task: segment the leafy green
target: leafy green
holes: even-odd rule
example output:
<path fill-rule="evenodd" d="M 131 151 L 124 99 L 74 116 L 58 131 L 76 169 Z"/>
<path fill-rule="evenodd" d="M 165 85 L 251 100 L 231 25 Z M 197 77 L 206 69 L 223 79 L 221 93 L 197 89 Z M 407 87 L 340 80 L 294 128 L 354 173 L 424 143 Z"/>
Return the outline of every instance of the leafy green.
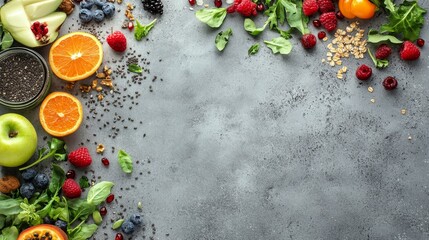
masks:
<path fill-rule="evenodd" d="M 113 231 L 114 230 L 120 228 L 118 227 L 122 227 L 121 226 L 125 220 L 124 219 L 120 219 L 116 221 L 115 221 L 112 226 Z"/>
<path fill-rule="evenodd" d="M 128 173 L 132 173 L 133 169 L 133 162 L 131 156 L 128 154 L 123 150 L 119 150 L 118 155 L 118 161 L 121 168 L 123 172 Z"/>
<path fill-rule="evenodd" d="M 135 39 L 138 41 L 142 40 L 142 38 L 147 36 L 152 28 L 153 28 L 157 19 L 155 19 L 147 25 L 143 25 L 137 20 L 136 19 L 136 23 L 134 35 Z"/>
<path fill-rule="evenodd" d="M 226 8 L 204 8 L 197 11 L 196 14 L 197 19 L 204 23 L 213 28 L 217 28 L 221 26 L 227 14 Z"/>
<path fill-rule="evenodd" d="M 85 176 L 81 176 L 81 178 L 79 180 L 79 185 L 82 189 L 87 188 L 91 185 L 90 184 L 88 178 Z"/>
<path fill-rule="evenodd" d="M 39 155 L 38 159 L 31 164 L 26 166 L 19 169 L 21 171 L 32 167 L 45 160 L 49 158 L 53 158 L 57 161 L 65 161 L 67 156 L 66 151 L 67 148 L 64 141 L 62 141 L 56 138 L 52 138 L 52 140 L 48 142 L 49 149 L 43 148 L 39 149 Z"/>
<path fill-rule="evenodd" d="M 266 27 L 269 23 L 267 20 L 263 26 L 264 27 L 257 28 L 255 23 L 254 22 L 254 21 L 249 18 L 246 18 L 244 21 L 244 28 L 250 35 L 255 36 L 256 36 L 263 32 Z"/>
<path fill-rule="evenodd" d="M 1 50 L 4 50 L 11 47 L 13 43 L 14 40 L 12 36 L 9 31 L 4 30 L 3 37 L 2 35 L 0 46 L 1 44 Z"/>
<path fill-rule="evenodd" d="M 389 65 L 389 61 L 387 59 L 383 60 L 375 58 L 369 48 L 368 47 L 368 52 L 374 64 L 377 68 L 385 68 Z"/>
<path fill-rule="evenodd" d="M 53 194 L 58 191 L 59 188 L 61 188 L 65 180 L 66 179 L 64 170 L 58 165 L 54 164 L 52 164 L 52 168 L 51 179 L 49 187 L 49 191 Z"/>
<path fill-rule="evenodd" d="M 228 44 L 229 38 L 232 34 L 232 30 L 233 29 L 229 28 L 225 31 L 222 31 L 218 33 L 215 39 L 215 44 L 217 48 L 219 51 L 223 51 L 227 44 Z"/>
<path fill-rule="evenodd" d="M 417 1 L 409 1 L 405 0 L 401 5 L 397 6 L 390 0 L 384 0 L 385 7 L 389 12 L 389 23 L 385 24 L 380 27 L 380 33 L 392 33 L 402 35 L 405 40 L 415 41 L 420 35 L 421 29 L 424 24 L 424 15 L 426 12 L 426 10 L 419 6 Z"/>
<path fill-rule="evenodd" d="M 368 31 L 368 42 L 373 43 L 377 43 L 381 42 L 388 41 L 394 44 L 401 44 L 403 41 L 399 39 L 392 35 L 381 34 L 377 31 L 372 29 Z"/>
<path fill-rule="evenodd" d="M 12 226 L 11 227 L 5 228 L 2 231 L 0 236 L 0 240 L 16 240 L 18 238 L 19 232 L 17 228 L 18 227 Z"/>
<path fill-rule="evenodd" d="M 36 205 L 30 204 L 28 203 L 28 199 L 24 199 L 24 202 L 21 203 L 20 206 L 22 210 L 21 211 L 18 215 L 17 218 L 21 221 L 26 222 L 32 225 L 37 225 L 42 223 L 43 222 L 42 219 L 40 215 L 36 213 Z"/>
<path fill-rule="evenodd" d="M 114 184 L 111 182 L 105 181 L 103 181 L 98 183 L 92 187 L 90 189 L 87 196 L 87 203 L 95 205 L 97 205 L 103 202 L 111 192 L 111 188 L 112 188 Z"/>
<path fill-rule="evenodd" d="M 285 8 L 286 12 L 286 18 L 288 23 L 291 28 L 294 28 L 301 32 L 303 35 L 308 33 L 310 32 L 307 25 L 309 20 L 309 18 L 303 14 L 302 7 L 302 2 L 300 1 L 296 1 L 295 4 L 287 0 L 280 0 Z"/>
<path fill-rule="evenodd" d="M 9 199 L 1 199 L 0 204 L 0 212 L 2 215 L 9 216 L 18 214 L 21 210 L 20 205 L 22 202 L 22 200 L 11 198 L 7 198 Z"/>
<path fill-rule="evenodd" d="M 278 53 L 283 54 L 288 54 L 290 53 L 292 49 L 292 45 L 289 40 L 286 39 L 282 37 L 279 37 L 275 38 L 270 41 L 265 40 L 264 43 L 271 49 L 274 54 Z"/>
<path fill-rule="evenodd" d="M 137 64 L 133 64 L 135 63 L 128 65 L 128 71 L 135 73 L 142 73 L 143 71 L 142 67 L 141 67 Z"/>
<path fill-rule="evenodd" d="M 256 43 L 252 45 L 248 50 L 248 55 L 251 56 L 249 55 L 253 55 L 255 54 L 259 51 L 260 47 L 259 43 Z"/>
<path fill-rule="evenodd" d="M 80 226 L 74 231 L 73 232 L 69 238 L 69 240 L 86 240 L 88 239 L 94 234 L 98 227 L 96 224 L 83 224 Z"/>
<path fill-rule="evenodd" d="M 96 209 L 96 205 L 92 204 L 94 203 L 89 203 L 85 200 L 81 199 L 74 199 L 68 201 L 69 209 L 73 218 L 70 222 L 70 224 L 74 223 L 76 220 L 81 219 L 87 219 L 90 214 Z"/>

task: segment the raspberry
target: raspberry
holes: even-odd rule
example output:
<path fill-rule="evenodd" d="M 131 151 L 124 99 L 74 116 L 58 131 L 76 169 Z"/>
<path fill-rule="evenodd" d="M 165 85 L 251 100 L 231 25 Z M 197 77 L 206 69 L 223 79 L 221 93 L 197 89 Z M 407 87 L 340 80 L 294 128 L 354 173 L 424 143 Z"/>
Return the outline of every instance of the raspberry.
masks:
<path fill-rule="evenodd" d="M 326 37 L 326 32 L 322 31 L 321 30 L 318 34 L 318 38 L 321 39 L 322 39 Z"/>
<path fill-rule="evenodd" d="M 418 59 L 420 55 L 420 51 L 418 47 L 411 42 L 410 41 L 406 41 L 402 43 L 400 50 L 400 58 L 403 60 L 414 60 Z"/>
<path fill-rule="evenodd" d="M 316 44 L 316 38 L 313 34 L 309 33 L 308 34 L 304 34 L 301 38 L 301 42 L 302 44 L 305 49 L 309 49 L 313 48 Z"/>
<path fill-rule="evenodd" d="M 388 90 L 392 90 L 396 88 L 398 84 L 397 80 L 393 77 L 391 76 L 389 76 L 385 78 L 382 83 L 385 89 Z"/>
<path fill-rule="evenodd" d="M 326 13 L 335 11 L 335 8 L 333 3 L 332 0 L 317 0 L 317 3 L 319 7 L 319 11 L 322 13 Z"/>
<path fill-rule="evenodd" d="M 386 59 L 390 56 L 392 49 L 386 44 L 381 44 L 377 49 L 375 55 L 376 58 L 379 59 Z"/>
<path fill-rule="evenodd" d="M 121 52 L 125 51 L 127 47 L 127 41 L 125 36 L 122 32 L 118 31 L 115 31 L 115 32 L 107 36 L 107 42 L 109 45 L 114 51 Z"/>
<path fill-rule="evenodd" d="M 75 180 L 71 179 L 66 179 L 62 187 L 62 191 L 64 196 L 68 198 L 76 198 L 80 197 L 81 193 L 81 189 L 79 185 Z"/>
<path fill-rule="evenodd" d="M 335 12 L 330 12 L 326 13 L 322 13 L 319 19 L 323 27 L 329 32 L 333 31 L 336 29 L 337 25 L 337 20 Z"/>
<path fill-rule="evenodd" d="M 68 158 L 69 162 L 75 166 L 78 167 L 85 167 L 89 166 L 92 162 L 92 159 L 87 148 L 85 147 L 81 147 L 74 151 L 70 153 L 69 152 Z"/>
<path fill-rule="evenodd" d="M 250 0 L 235 0 L 234 4 L 235 6 L 235 10 L 243 16 L 248 17 L 257 15 L 257 9 L 256 11 L 257 6 L 258 5 Z"/>
<path fill-rule="evenodd" d="M 319 7 L 316 0 L 304 0 L 303 3 L 303 11 L 304 15 L 309 16 L 313 15 L 315 13 L 319 10 Z"/>
<path fill-rule="evenodd" d="M 363 80 L 368 80 L 371 76 L 372 75 L 372 71 L 371 67 L 368 66 L 364 64 L 363 64 L 357 68 L 356 73 L 356 77 L 360 80 L 365 81 Z"/>

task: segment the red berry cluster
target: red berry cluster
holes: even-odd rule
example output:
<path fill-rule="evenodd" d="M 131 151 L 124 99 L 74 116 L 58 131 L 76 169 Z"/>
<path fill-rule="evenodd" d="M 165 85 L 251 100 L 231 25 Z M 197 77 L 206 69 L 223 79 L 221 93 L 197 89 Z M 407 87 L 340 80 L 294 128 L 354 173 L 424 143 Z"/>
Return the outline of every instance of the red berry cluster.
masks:
<path fill-rule="evenodd" d="M 42 41 L 44 36 L 46 36 L 47 35 L 49 30 L 48 29 L 47 24 L 46 22 L 40 23 L 39 21 L 35 21 L 31 26 L 30 28 L 33 33 L 34 34 L 37 41 Z"/>
<path fill-rule="evenodd" d="M 250 0 L 235 0 L 233 4 L 227 8 L 227 12 L 230 13 L 238 12 L 239 13 L 243 16 L 246 17 L 256 16 L 258 12 L 258 8 L 257 4 Z"/>
<path fill-rule="evenodd" d="M 304 0 L 303 5 L 303 13 L 307 16 L 311 16 L 317 12 L 321 13 L 319 20 L 314 20 L 313 23 L 314 26 L 317 27 L 323 26 L 328 32 L 334 31 L 337 26 L 337 18 L 342 19 L 342 15 L 335 13 L 335 7 L 332 0 Z"/>

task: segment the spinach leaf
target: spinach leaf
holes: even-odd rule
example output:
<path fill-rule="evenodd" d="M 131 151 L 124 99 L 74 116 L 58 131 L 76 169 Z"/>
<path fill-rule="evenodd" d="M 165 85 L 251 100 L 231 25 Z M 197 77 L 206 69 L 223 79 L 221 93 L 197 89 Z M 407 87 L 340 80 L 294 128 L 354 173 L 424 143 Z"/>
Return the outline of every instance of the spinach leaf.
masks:
<path fill-rule="evenodd" d="M 249 55 L 253 55 L 255 54 L 259 51 L 260 47 L 259 43 L 255 43 L 257 44 L 253 44 L 248 50 L 248 55 L 251 56 Z"/>
<path fill-rule="evenodd" d="M 80 226 L 79 227 L 77 230 L 73 232 L 69 239 L 70 240 L 86 240 L 88 239 L 94 234 L 98 227 L 96 224 L 84 224 Z"/>
<path fill-rule="evenodd" d="M 5 228 L 2 230 L 2 234 L 0 236 L 0 240 L 14 240 L 18 239 L 19 232 L 17 228 L 18 227 L 12 226 L 11 227 Z"/>
<path fill-rule="evenodd" d="M 13 40 L 13 38 L 9 31 L 4 30 L 4 32 L 3 36 L 1 40 L 1 50 L 4 50 L 12 46 L 14 38 Z"/>
<path fill-rule="evenodd" d="M 51 179 L 50 183 L 49 188 L 48 187 L 50 193 L 54 194 L 59 191 L 59 190 L 62 186 L 65 180 L 66 179 L 64 170 L 58 165 L 56 164 L 52 164 L 52 168 Z"/>
<path fill-rule="evenodd" d="M 369 48 L 368 47 L 368 52 L 374 64 L 377 68 L 385 68 L 389 65 L 389 61 L 387 59 L 383 60 L 375 58 Z"/>
<path fill-rule="evenodd" d="M 22 202 L 22 200 L 18 199 L 11 198 L 7 199 L 2 199 L 0 202 L 0 212 L 2 215 L 9 216 L 19 214 L 21 211 L 20 205 Z"/>
<path fill-rule="evenodd" d="M 213 8 L 207 9 L 209 8 L 204 8 L 197 11 L 196 14 L 197 19 L 204 23 L 213 28 L 217 28 L 221 26 L 227 14 L 226 8 Z"/>
<path fill-rule="evenodd" d="M 378 31 L 371 29 L 368 33 L 368 42 L 373 43 L 377 43 L 387 41 L 389 41 L 394 44 L 401 44 L 403 41 L 399 39 L 392 35 L 387 35 L 378 33 Z"/>
<path fill-rule="evenodd" d="M 283 54 L 288 54 L 290 53 L 292 49 L 292 45 L 289 40 L 287 40 L 282 37 L 279 37 L 275 38 L 270 41 L 265 40 L 264 43 L 271 49 L 274 54 L 278 53 Z"/>
<path fill-rule="evenodd" d="M 85 189 L 83 188 L 88 188 L 90 185 L 88 178 L 85 176 L 81 176 L 81 178 L 79 180 L 79 184 L 80 188 Z"/>
<path fill-rule="evenodd" d="M 254 22 L 254 21 L 249 18 L 246 18 L 244 21 L 244 28 L 250 35 L 255 36 L 256 36 L 263 32 L 268 24 L 269 24 L 269 20 L 268 22 L 267 20 L 263 26 L 264 27 L 257 28 L 255 23 Z"/>
<path fill-rule="evenodd" d="M 424 23 L 424 16 L 423 16 L 426 12 L 426 10 L 419 6 L 417 1 L 409 1 L 405 0 L 399 7 L 394 4 L 391 0 L 386 0 L 384 1 L 386 8 L 389 12 L 389 23 L 385 24 L 380 27 L 380 33 L 392 33 L 402 35 L 406 40 L 414 41 L 419 38 L 421 29 Z"/>
<path fill-rule="evenodd" d="M 303 35 L 310 32 L 307 25 L 309 20 L 309 18 L 303 14 L 302 7 L 302 2 L 297 0 L 295 4 L 287 0 L 281 0 L 282 3 L 286 10 L 286 18 L 288 23 L 291 28 L 294 28 L 301 32 Z"/>
<path fill-rule="evenodd" d="M 131 64 L 129 65 L 128 66 L 128 71 L 135 73 L 142 73 L 143 70 L 142 67 L 141 67 L 137 64 Z"/>
<path fill-rule="evenodd" d="M 142 25 L 137 19 L 136 21 L 136 25 L 134 35 L 136 40 L 138 41 L 142 40 L 142 38 L 147 36 L 152 28 L 153 28 L 157 19 L 155 19 L 147 25 Z"/>
<path fill-rule="evenodd" d="M 128 173 L 132 173 L 133 169 L 133 162 L 131 156 L 128 154 L 123 150 L 119 150 L 118 155 L 118 161 L 121 168 L 123 172 Z"/>
<path fill-rule="evenodd" d="M 111 182 L 105 181 L 103 181 L 98 183 L 92 187 L 90 189 L 87 196 L 87 203 L 94 205 L 98 205 L 104 201 L 105 201 L 107 197 L 111 192 L 111 188 L 115 185 Z"/>
<path fill-rule="evenodd" d="M 71 225 L 74 222 L 79 219 L 87 219 L 90 214 L 96 209 L 96 205 L 93 204 L 86 201 L 82 199 L 74 199 L 68 201 L 69 208 L 70 212 L 70 216 L 73 218 L 70 222 Z"/>
<path fill-rule="evenodd" d="M 228 30 L 218 33 L 215 39 L 215 44 L 217 48 L 219 51 L 223 51 L 227 44 L 228 44 L 229 38 L 232 34 L 232 29 L 230 28 L 226 29 Z"/>

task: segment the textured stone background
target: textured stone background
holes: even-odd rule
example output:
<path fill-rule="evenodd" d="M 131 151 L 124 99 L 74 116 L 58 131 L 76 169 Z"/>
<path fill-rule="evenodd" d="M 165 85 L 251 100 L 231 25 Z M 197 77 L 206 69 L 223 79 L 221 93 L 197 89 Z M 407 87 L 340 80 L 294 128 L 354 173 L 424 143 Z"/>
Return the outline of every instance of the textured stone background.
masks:
<path fill-rule="evenodd" d="M 111 107 L 111 111 L 85 120 L 84 125 L 77 133 L 65 139 L 72 149 L 83 143 L 91 148 L 95 161 L 86 175 L 91 178 L 114 181 L 118 202 L 108 206 L 109 214 L 103 228 L 96 234 L 95 239 L 114 239 L 110 219 L 118 219 L 117 214 L 125 209 L 125 214 L 137 211 L 137 203 L 141 201 L 147 226 L 136 233 L 134 239 L 146 238 L 187 240 L 194 239 L 410 239 L 429 239 L 428 143 L 429 107 L 428 87 L 429 46 L 425 46 L 418 61 L 411 63 L 400 61 L 396 52 L 391 56 L 391 66 L 384 70 L 374 70 L 374 77 L 367 83 L 358 82 L 353 75 L 356 68 L 361 62 L 373 66 L 369 57 L 359 61 L 348 59 L 342 62 L 350 68 L 344 81 L 335 78 L 336 70 L 320 62 L 326 53 L 326 42 L 319 42 L 313 51 L 304 51 L 298 41 L 298 34 L 291 40 L 295 48 L 289 56 L 273 55 L 261 41 L 277 36 L 269 30 L 256 39 L 246 34 L 242 26 L 243 20 L 239 15 L 229 16 L 220 30 L 213 30 L 196 20 L 186 0 L 164 0 L 165 10 L 146 41 L 136 43 L 128 32 L 129 45 L 150 61 L 148 79 L 125 90 L 125 79 L 117 80 L 118 88 L 125 93 L 141 92 L 137 107 L 126 100 L 123 108 Z M 111 132 L 99 128 L 102 123 L 114 119 L 115 114 L 141 122 L 136 130 L 132 128 L 122 129 L 115 139 L 108 136 Z M 115 162 L 118 148 L 126 150 L 139 162 L 131 176 L 123 174 Z M 214 47 L 215 34 L 231 26 L 234 32 L 225 51 L 220 54 Z M 123 11 L 97 29 L 98 35 L 103 40 L 112 26 L 117 30 L 124 19 Z M 99 163 L 101 156 L 95 155 L 95 142 L 104 143 L 107 148 L 105 155 L 112 163 L 108 170 Z M 399 79 L 399 88 L 392 92 L 385 91 L 380 82 L 389 74 Z M 63 33 L 81 28 L 75 12 L 62 29 Z M 135 2 L 137 8 L 134 12 L 136 18 L 147 24 L 152 17 L 143 11 L 140 2 Z M 34 121 L 41 138 L 45 135 L 38 122 L 36 109 L 22 113 Z M 260 53 L 251 57 L 247 57 L 247 50 L 255 41 L 261 44 Z M 121 58 L 104 43 L 106 61 Z M 371 27 L 376 27 L 386 20 L 382 15 L 371 21 Z M 53 90 L 59 90 L 65 84 L 54 77 Z M 422 36 L 429 43 L 429 31 L 426 23 Z M 80 95 L 83 102 L 89 102 L 90 95 Z M 422 7 L 429 8 L 429 1 L 421 1 Z M 361 22 L 362 28 L 369 29 L 369 22 Z M 373 94 L 367 91 L 368 86 L 375 88 Z M 86 116 L 95 115 L 86 108 Z M 407 115 L 401 115 L 401 109 L 407 109 Z M 155 74 L 159 80 L 150 82 Z M 154 235 L 151 223 L 157 228 Z M 343 21 L 339 27 L 345 27 L 347 23 Z M 39 50 L 46 53 L 49 47 Z"/>

